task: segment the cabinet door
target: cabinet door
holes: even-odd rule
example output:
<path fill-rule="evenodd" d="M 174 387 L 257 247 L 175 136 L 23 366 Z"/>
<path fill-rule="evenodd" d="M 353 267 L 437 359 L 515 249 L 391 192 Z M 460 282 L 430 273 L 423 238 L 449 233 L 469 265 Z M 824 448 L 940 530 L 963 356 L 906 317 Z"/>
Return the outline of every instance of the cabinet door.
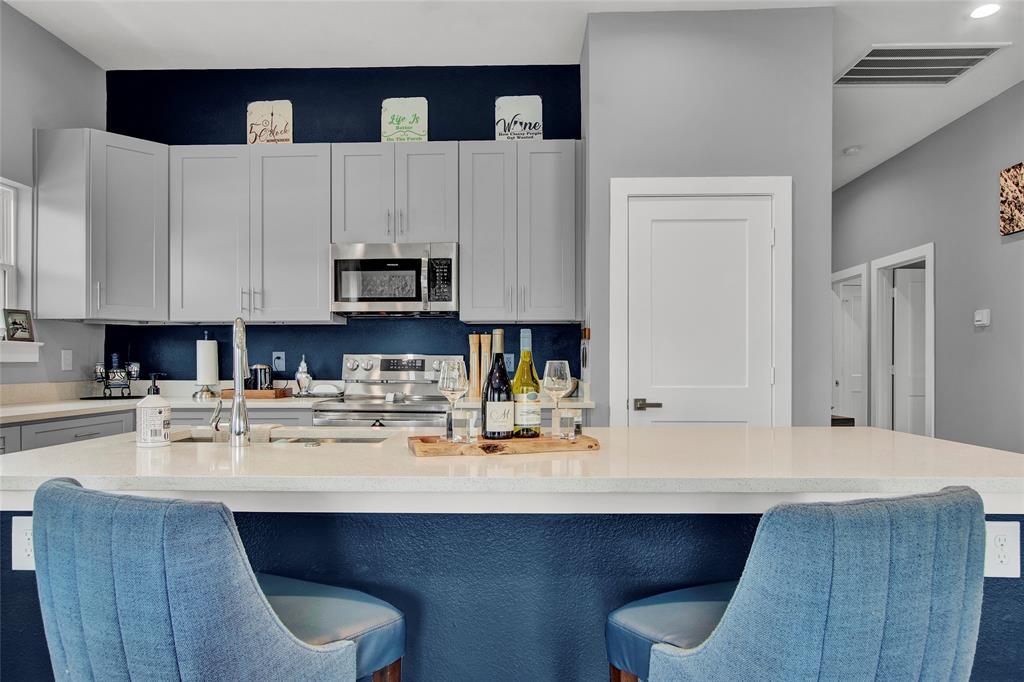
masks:
<path fill-rule="evenodd" d="M 252 308 L 249 319 L 261 321 L 330 321 L 329 292 L 331 162 L 329 144 L 290 144 L 286 145 L 253 145 L 250 149 L 250 221 Z"/>
<path fill-rule="evenodd" d="M 312 408 L 303 409 L 291 408 L 278 409 L 248 408 L 249 424 L 275 424 L 293 427 L 312 426 Z"/>
<path fill-rule="evenodd" d="M 397 236 L 397 242 L 456 242 L 459 238 L 458 168 L 459 154 L 459 142 L 399 142 L 395 148 L 395 197 Z"/>
<path fill-rule="evenodd" d="M 128 412 L 78 418 L 63 419 L 21 425 L 22 450 L 26 450 L 63 444 L 129 432 L 133 430 L 132 422 L 133 414 Z"/>
<path fill-rule="evenodd" d="M 514 142 L 464 142 L 460 144 L 460 184 L 459 193 L 460 215 L 460 319 L 469 322 L 515 321 L 516 317 L 515 299 L 517 250 L 516 203 L 516 146 Z"/>
<path fill-rule="evenodd" d="M 523 141 L 518 143 L 518 320 L 530 322 L 570 321 L 576 318 L 576 300 L 575 145 L 573 140 L 554 140 L 550 141 Z"/>
<path fill-rule="evenodd" d="M 168 317 L 168 147 L 164 145 L 100 131 L 90 131 L 90 238 L 91 242 L 90 317 L 101 319 L 143 321 L 166 321 Z"/>
<path fill-rule="evenodd" d="M 21 430 L 19 426 L 6 426 L 0 428 L 0 455 L 14 453 L 21 450 Z"/>
<path fill-rule="evenodd" d="M 249 236 L 249 148 L 244 145 L 176 146 L 170 148 L 170 320 L 175 321 L 225 321 L 248 314 L 250 273 Z"/>
<path fill-rule="evenodd" d="M 388 142 L 375 143 L 337 143 L 331 145 L 331 240 L 336 243 L 389 243 L 395 240 L 395 213 L 394 209 L 395 189 L 395 144 Z"/>

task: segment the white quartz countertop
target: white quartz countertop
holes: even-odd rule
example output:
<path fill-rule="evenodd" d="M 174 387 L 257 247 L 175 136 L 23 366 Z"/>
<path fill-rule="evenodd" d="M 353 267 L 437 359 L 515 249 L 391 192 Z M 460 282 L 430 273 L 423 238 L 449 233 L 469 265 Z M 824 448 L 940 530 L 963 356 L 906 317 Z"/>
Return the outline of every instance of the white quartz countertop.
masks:
<path fill-rule="evenodd" d="M 72 476 L 88 487 L 111 491 L 222 501 L 237 511 L 281 511 L 474 513 L 756 513 L 784 501 L 840 500 L 933 491 L 949 485 L 969 485 L 982 493 L 988 513 L 1024 514 L 1024 455 L 871 428 L 632 427 L 587 429 L 602 444 L 599 451 L 558 454 L 417 458 L 408 451 L 406 437 L 416 433 L 436 433 L 428 429 L 290 429 L 320 435 L 385 438 L 377 443 L 339 443 L 308 447 L 300 443 L 257 443 L 240 450 L 221 443 L 175 443 L 163 448 L 136 448 L 133 433 L 0 456 L 0 491 L 3 509 L 31 509 L 31 494 L 45 479 Z M 188 429 L 180 429 L 174 438 L 188 437 Z"/>
<path fill-rule="evenodd" d="M 62 401 L 0 405 L 0 424 L 11 424 L 135 410 L 138 399 L 114 399 L 110 400 L 66 400 Z M 314 404 L 336 398 L 312 397 L 291 397 L 276 399 L 246 399 L 246 405 L 251 410 L 272 409 L 311 409 Z M 213 410 L 217 400 L 205 401 L 194 400 L 189 396 L 174 396 L 162 395 L 170 404 L 172 410 Z M 562 408 L 593 409 L 594 402 L 570 398 L 561 401 Z M 479 399 L 462 399 L 458 404 L 459 408 L 479 409 Z M 541 406 L 546 409 L 552 407 L 552 403 L 544 401 Z M 231 405 L 231 399 L 224 399 L 225 409 Z"/>

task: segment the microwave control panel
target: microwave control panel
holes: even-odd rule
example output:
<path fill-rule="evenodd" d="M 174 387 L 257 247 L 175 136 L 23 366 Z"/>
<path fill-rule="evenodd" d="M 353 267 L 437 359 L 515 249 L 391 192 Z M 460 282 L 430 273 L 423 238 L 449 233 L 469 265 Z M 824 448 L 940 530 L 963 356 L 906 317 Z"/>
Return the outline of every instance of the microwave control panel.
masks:
<path fill-rule="evenodd" d="M 433 258 L 428 261 L 428 302 L 449 302 L 453 300 L 452 285 L 452 260 L 445 258 Z"/>

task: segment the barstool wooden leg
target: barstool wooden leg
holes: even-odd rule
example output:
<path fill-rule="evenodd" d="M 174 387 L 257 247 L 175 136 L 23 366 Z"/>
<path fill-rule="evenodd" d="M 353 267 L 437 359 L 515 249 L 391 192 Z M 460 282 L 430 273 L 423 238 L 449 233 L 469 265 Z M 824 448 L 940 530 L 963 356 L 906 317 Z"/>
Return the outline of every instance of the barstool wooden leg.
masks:
<path fill-rule="evenodd" d="M 638 682 L 637 676 L 631 673 L 617 669 L 614 665 L 610 665 L 610 682 Z"/>
<path fill-rule="evenodd" d="M 399 659 L 391 664 L 373 673 L 372 682 L 401 682 L 401 667 L 402 659 Z"/>

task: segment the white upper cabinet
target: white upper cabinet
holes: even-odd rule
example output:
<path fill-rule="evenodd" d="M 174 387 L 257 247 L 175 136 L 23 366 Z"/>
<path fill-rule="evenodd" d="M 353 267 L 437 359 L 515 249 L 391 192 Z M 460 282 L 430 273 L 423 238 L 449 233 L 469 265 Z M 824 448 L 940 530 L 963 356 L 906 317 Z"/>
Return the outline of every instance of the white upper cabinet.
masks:
<path fill-rule="evenodd" d="M 331 195 L 332 199 L 331 220 L 331 238 L 334 243 L 389 243 L 395 240 L 396 217 L 394 208 L 395 190 L 395 143 L 337 143 L 331 145 Z"/>
<path fill-rule="evenodd" d="M 331 145 L 331 238 L 334 243 L 454 242 L 459 239 L 458 204 L 458 142 L 416 142 L 398 143 L 382 142 L 378 143 L 340 143 Z"/>
<path fill-rule="evenodd" d="M 519 320 L 535 322 L 573 320 L 576 315 L 576 225 L 575 144 L 573 140 L 518 141 L 518 250 Z"/>
<path fill-rule="evenodd" d="M 41 319 L 50 318 L 141 321 L 167 321 L 168 312 L 168 147 L 164 145 L 91 129 L 38 130 L 36 140 L 36 189 L 38 201 L 37 225 L 36 316 Z"/>
<path fill-rule="evenodd" d="M 329 144 L 290 144 L 286 145 L 251 145 L 250 165 L 251 304 L 250 319 L 261 321 L 330 321 L 329 284 L 331 221 L 331 150 Z"/>
<path fill-rule="evenodd" d="M 249 148 L 244 145 L 176 146 L 170 149 L 170 320 L 175 321 L 222 321 L 246 314 L 250 270 L 249 179 Z"/>
<path fill-rule="evenodd" d="M 467 322 L 557 322 L 578 320 L 577 265 L 578 245 L 576 219 L 575 141 L 569 140 L 466 142 L 460 143 L 460 318 Z"/>
<path fill-rule="evenodd" d="M 395 206 L 397 214 L 397 241 L 414 243 L 437 242 L 457 242 L 459 237 L 458 174 L 459 142 L 398 142 L 395 148 Z"/>
<path fill-rule="evenodd" d="M 507 322 L 517 320 L 516 298 L 517 280 L 516 169 L 517 163 L 516 142 L 488 141 L 460 143 L 460 187 L 459 194 L 461 230 L 460 249 L 460 318 L 467 321 Z"/>
<path fill-rule="evenodd" d="M 293 144 L 289 145 L 237 145 L 172 147 L 171 152 L 171 273 L 171 319 L 175 321 L 226 321 L 238 316 L 251 321 L 329 321 L 330 166 L 330 144 Z"/>

